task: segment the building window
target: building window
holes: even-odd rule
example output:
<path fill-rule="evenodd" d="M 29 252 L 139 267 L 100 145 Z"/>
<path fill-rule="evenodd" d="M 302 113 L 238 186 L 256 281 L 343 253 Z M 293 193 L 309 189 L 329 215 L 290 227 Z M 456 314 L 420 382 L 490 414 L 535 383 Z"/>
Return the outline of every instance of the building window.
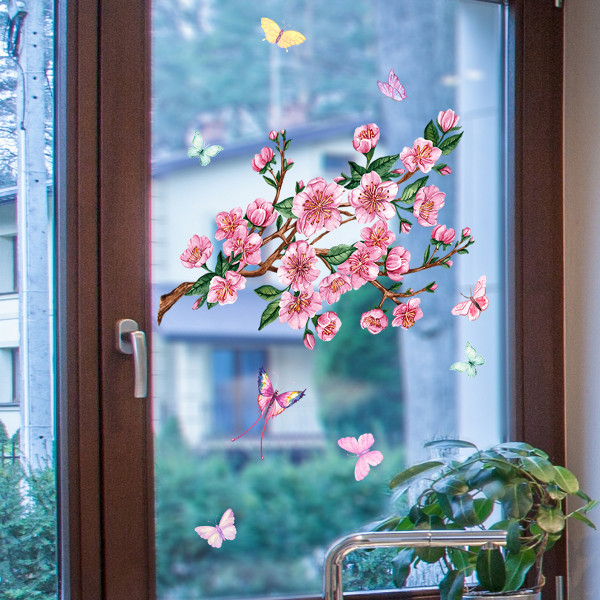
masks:
<path fill-rule="evenodd" d="M 18 348 L 2 348 L 0 351 L 0 380 L 2 384 L 0 387 L 0 405 L 19 404 L 18 392 L 19 370 L 19 357 Z"/>
<path fill-rule="evenodd" d="M 0 263 L 0 294 L 13 293 L 17 291 L 17 281 L 16 244 L 17 238 L 13 235 L 0 236 L 0 256 L 2 256 Z"/>

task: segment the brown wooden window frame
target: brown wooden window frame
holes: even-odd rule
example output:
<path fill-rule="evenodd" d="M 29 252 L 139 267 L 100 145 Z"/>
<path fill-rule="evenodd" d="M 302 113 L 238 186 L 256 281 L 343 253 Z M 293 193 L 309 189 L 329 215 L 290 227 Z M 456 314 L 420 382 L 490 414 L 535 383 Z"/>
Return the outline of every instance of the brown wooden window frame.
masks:
<path fill-rule="evenodd" d="M 150 403 L 132 399 L 131 364 L 114 350 L 114 323 L 120 318 L 134 318 L 146 332 L 151 332 L 149 297 L 144 282 L 150 269 L 146 245 L 149 180 L 149 118 L 150 112 L 149 71 L 149 0 L 57 0 L 56 184 L 58 267 L 58 438 L 61 598 L 76 600 L 151 600 L 154 596 L 154 521 Z M 508 63 L 510 86 L 507 118 L 511 126 L 506 152 L 509 168 L 509 189 L 513 191 L 507 242 L 510 285 L 514 290 L 506 317 L 511 323 L 509 436 L 544 448 L 556 462 L 565 462 L 564 420 L 562 134 L 563 12 L 550 0 L 509 0 Z M 554 596 L 554 574 L 566 575 L 565 540 L 545 558 L 548 597 Z M 390 594 L 367 594 L 388 599 Z M 393 597 L 408 597 L 399 591 Z"/>

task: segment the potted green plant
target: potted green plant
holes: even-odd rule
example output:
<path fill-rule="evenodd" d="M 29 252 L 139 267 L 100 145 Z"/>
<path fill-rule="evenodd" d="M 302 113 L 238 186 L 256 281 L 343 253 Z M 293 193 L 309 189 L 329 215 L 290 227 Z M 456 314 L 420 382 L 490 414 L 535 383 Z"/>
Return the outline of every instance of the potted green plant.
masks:
<path fill-rule="evenodd" d="M 580 490 L 577 478 L 568 469 L 551 463 L 546 453 L 525 443 L 515 442 L 503 443 L 482 451 L 469 442 L 458 440 L 441 440 L 426 444 L 429 448 L 438 451 L 442 457 L 414 465 L 393 477 L 389 485 L 393 492 L 394 513 L 377 526 L 378 530 L 454 529 L 498 529 L 508 531 L 506 548 L 405 548 L 399 551 L 393 562 L 394 584 L 400 588 L 404 585 L 412 567 L 420 562 L 438 563 L 445 574 L 439 585 L 441 600 L 457 600 L 482 596 L 486 597 L 536 599 L 541 597 L 539 591 L 545 582 L 542 572 L 543 555 L 560 539 L 568 518 L 574 518 L 593 528 L 594 524 L 584 515 L 598 503 Z M 585 504 L 566 514 L 564 501 L 568 497 L 577 497 Z M 523 591 L 526 576 L 530 571 L 535 574 L 533 586 Z M 466 458 L 458 458 L 457 452 L 472 451 Z M 473 574 L 478 582 L 467 583 Z"/>

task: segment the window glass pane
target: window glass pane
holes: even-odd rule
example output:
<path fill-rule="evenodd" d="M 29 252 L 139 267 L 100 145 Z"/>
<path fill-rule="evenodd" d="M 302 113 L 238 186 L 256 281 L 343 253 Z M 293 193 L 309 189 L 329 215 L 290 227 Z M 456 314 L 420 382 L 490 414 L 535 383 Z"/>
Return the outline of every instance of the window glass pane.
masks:
<path fill-rule="evenodd" d="M 53 270 L 53 128 L 53 3 L 49 0 L 42 2 L 1 2 L 0 12 L 4 34 L 0 50 L 0 419 L 0 598 L 57 599 L 56 552 L 56 489 L 54 471 L 54 337 Z"/>
<path fill-rule="evenodd" d="M 289 283 L 271 271 L 259 279 L 248 275 L 235 303 L 191 310 L 199 296 L 179 298 L 153 334 L 158 596 L 161 600 L 320 592 L 324 551 L 333 540 L 383 516 L 387 508 L 386 486 L 389 479 L 411 461 L 424 457 L 423 443 L 432 439 L 462 437 L 486 447 L 503 437 L 505 401 L 504 250 L 503 9 L 497 4 L 467 0 L 382 0 L 276 3 L 189 1 L 176 3 L 153 0 L 153 115 L 152 276 L 156 302 L 183 282 L 194 281 L 209 271 L 185 267 L 180 259 L 193 235 L 207 236 L 215 249 L 206 264 L 212 271 L 225 239 L 216 222 L 217 213 L 240 207 L 240 218 L 258 209 L 249 205 L 258 198 L 272 202 L 276 191 L 255 170 L 262 147 L 274 147 L 266 134 L 283 130 L 291 141 L 285 157 L 294 162 L 278 201 L 296 196 L 294 183 L 356 174 L 357 188 L 367 159 L 352 146 L 356 127 L 376 123 L 381 134 L 372 159 L 398 154 L 425 135 L 425 126 L 442 112 L 453 108 L 466 132 L 456 151 L 437 158 L 437 168 L 446 163 L 451 170 L 388 174 L 395 182 L 407 175 L 399 190 L 427 176 L 422 186 L 435 186 L 446 194 L 436 222 L 455 230 L 459 241 L 463 227 L 470 227 L 476 242 L 466 255 L 452 255 L 452 268 L 425 269 L 407 274 L 400 290 L 421 290 L 436 281 L 435 293 L 417 294 L 423 316 L 407 329 L 392 326 L 394 302 L 386 303 L 388 326 L 379 331 L 380 313 L 361 323 L 361 315 L 379 306 L 383 292 L 371 284 L 359 286 L 329 304 L 323 291 L 321 314 L 332 310 L 343 324 L 331 342 L 321 341 L 314 323 L 308 323 L 317 343 L 311 352 L 303 343 L 303 332 L 278 319 L 258 330 L 273 289 L 253 290 L 262 285 L 282 290 Z M 383 220 L 396 237 L 394 245 L 410 252 L 410 268 L 421 266 L 432 235 L 434 218 L 422 225 L 411 208 L 396 213 L 413 224 L 409 233 L 394 213 Z M 347 590 L 392 587 L 389 563 L 378 554 L 355 555 L 346 563 Z M 234 442 L 259 416 L 257 379 L 262 366 L 279 391 L 306 391 L 303 397 L 265 425 L 261 450 L 263 420 Z M 359 482 L 355 478 L 356 457 L 339 447 L 338 439 L 371 433 L 384 460 Z M 213 549 L 193 531 L 196 526 L 214 526 L 229 507 L 235 512 L 237 537 Z M 343 224 L 313 246 L 321 249 L 361 241 L 381 218 Z M 476 320 L 450 314 L 453 306 L 469 299 L 484 274 L 490 307 Z M 453 362 L 465 362 L 467 341 L 486 359 L 474 378 L 450 369 Z M 204 148 L 220 144 L 207 165 L 186 156 L 196 130 L 202 133 Z M 387 83 L 392 68 L 405 88 L 406 100 L 388 98 L 378 90 L 377 80 Z M 279 26 L 302 33 L 306 39 L 286 50 L 278 46 Z M 439 574 L 419 575 L 412 584 L 431 583 Z M 315 287 L 328 275 L 321 261 Z M 411 162 L 397 160 L 393 168 L 406 168 Z M 279 23 L 260 27 L 263 16 Z M 444 256 L 452 247 L 437 249 L 435 257 Z M 296 241 L 318 237 L 298 234 Z"/>

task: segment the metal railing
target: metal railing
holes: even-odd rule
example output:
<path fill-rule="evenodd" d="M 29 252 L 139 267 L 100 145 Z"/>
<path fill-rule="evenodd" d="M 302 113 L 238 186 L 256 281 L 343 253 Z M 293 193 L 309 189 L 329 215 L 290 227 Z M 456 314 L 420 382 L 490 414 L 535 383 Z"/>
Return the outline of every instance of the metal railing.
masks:
<path fill-rule="evenodd" d="M 324 575 L 324 600 L 343 600 L 342 579 L 342 566 L 344 558 L 350 553 L 356 550 L 365 548 L 398 547 L 438 547 L 485 546 L 490 548 L 506 545 L 506 531 L 419 530 L 415 531 L 369 532 L 352 534 L 339 539 L 331 545 L 325 556 Z"/>

